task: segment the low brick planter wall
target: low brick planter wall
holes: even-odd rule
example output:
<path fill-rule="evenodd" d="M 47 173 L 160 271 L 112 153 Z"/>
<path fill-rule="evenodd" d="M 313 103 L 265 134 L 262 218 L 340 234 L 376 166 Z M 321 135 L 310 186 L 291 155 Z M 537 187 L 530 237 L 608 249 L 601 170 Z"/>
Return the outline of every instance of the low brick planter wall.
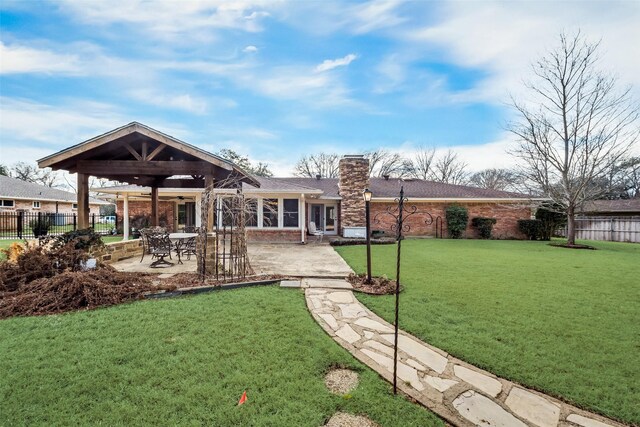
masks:
<path fill-rule="evenodd" d="M 135 239 L 126 241 L 106 243 L 103 247 L 92 250 L 91 255 L 97 259 L 107 264 L 111 264 L 120 260 L 142 255 L 143 248 L 141 239 Z"/>

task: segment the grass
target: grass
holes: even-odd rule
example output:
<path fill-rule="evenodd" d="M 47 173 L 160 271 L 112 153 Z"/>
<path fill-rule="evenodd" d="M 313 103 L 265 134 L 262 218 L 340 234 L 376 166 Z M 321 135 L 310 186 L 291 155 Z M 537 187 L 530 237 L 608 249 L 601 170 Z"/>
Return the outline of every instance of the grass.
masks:
<path fill-rule="evenodd" d="M 631 423 L 640 423 L 640 326 L 640 245 L 603 242 L 589 242 L 600 250 L 574 250 L 552 247 L 544 242 L 460 240 L 405 240 L 403 246 L 401 281 L 406 290 L 401 294 L 400 324 L 402 328 L 466 361 L 501 376 L 562 398 L 579 406 Z M 372 246 L 373 274 L 395 277 L 395 245 Z M 361 301 L 388 321 L 393 321 L 394 297 L 359 295 Z M 336 249 L 357 272 L 366 271 L 365 246 L 338 247 Z"/>
<path fill-rule="evenodd" d="M 53 316 L 0 320 L 0 351 L 4 373 L 0 377 L 0 425 L 165 425 L 262 426 L 320 426 L 336 411 L 365 414 L 383 426 L 443 426 L 442 422 L 425 409 L 390 393 L 390 385 L 356 360 L 321 330 L 306 309 L 303 294 L 297 290 L 262 287 L 203 294 L 198 296 L 139 302 L 98 310 Z M 361 382 L 357 389 L 347 397 L 331 395 L 324 386 L 323 375 L 333 365 L 343 365 L 359 371 Z M 236 406 L 244 389 L 248 395 L 248 405 Z"/>

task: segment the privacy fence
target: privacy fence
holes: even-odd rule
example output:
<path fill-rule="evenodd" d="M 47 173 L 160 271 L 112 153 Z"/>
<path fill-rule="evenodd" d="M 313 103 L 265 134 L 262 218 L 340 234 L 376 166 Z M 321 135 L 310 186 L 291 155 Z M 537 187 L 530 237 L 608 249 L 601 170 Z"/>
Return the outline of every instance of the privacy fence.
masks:
<path fill-rule="evenodd" d="M 590 217 L 586 218 L 576 218 L 576 239 L 640 243 L 640 217 Z M 566 236 L 567 231 L 566 227 L 560 231 L 560 236 Z"/>
<path fill-rule="evenodd" d="M 0 239 L 31 239 L 40 237 L 46 235 L 57 235 L 76 230 L 78 222 L 77 214 L 73 213 L 26 212 L 0 212 Z M 97 233 L 106 235 L 114 233 L 117 222 L 117 217 L 113 215 L 105 215 L 91 214 L 89 218 L 91 226 Z"/>

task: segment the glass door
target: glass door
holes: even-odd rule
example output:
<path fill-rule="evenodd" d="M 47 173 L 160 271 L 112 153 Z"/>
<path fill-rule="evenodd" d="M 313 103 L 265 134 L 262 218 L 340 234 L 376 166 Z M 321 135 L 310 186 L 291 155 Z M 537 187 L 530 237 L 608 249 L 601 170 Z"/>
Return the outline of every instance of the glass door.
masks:
<path fill-rule="evenodd" d="M 336 218 L 336 206 L 325 206 L 325 219 L 326 223 L 325 228 L 325 232 L 332 234 L 336 232 L 336 228 L 335 224 Z"/>
<path fill-rule="evenodd" d="M 312 204 L 311 209 L 310 222 L 314 222 L 315 226 L 318 231 L 325 231 L 324 218 L 324 205 L 318 204 Z"/>

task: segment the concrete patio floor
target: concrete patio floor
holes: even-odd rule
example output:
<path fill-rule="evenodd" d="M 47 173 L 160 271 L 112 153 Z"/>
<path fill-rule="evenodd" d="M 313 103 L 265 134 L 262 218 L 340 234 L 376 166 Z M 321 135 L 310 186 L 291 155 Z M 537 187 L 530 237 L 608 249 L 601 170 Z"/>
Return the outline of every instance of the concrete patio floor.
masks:
<path fill-rule="evenodd" d="M 293 243 L 248 243 L 248 253 L 250 262 L 256 274 L 279 274 L 294 277 L 310 277 L 343 278 L 354 272 L 329 244 L 319 243 L 310 243 L 305 245 Z"/>
<path fill-rule="evenodd" d="M 152 259 L 150 255 L 146 255 L 141 263 L 140 260 L 141 256 L 137 256 L 116 262 L 111 265 L 118 270 L 117 271 L 162 274 L 191 273 L 195 273 L 197 269 L 196 257 L 192 255 L 190 260 L 182 259 L 183 264 L 178 264 L 178 260 L 176 256 L 171 259 L 165 258 L 174 265 L 169 266 L 163 265 L 157 268 L 151 268 Z"/>

